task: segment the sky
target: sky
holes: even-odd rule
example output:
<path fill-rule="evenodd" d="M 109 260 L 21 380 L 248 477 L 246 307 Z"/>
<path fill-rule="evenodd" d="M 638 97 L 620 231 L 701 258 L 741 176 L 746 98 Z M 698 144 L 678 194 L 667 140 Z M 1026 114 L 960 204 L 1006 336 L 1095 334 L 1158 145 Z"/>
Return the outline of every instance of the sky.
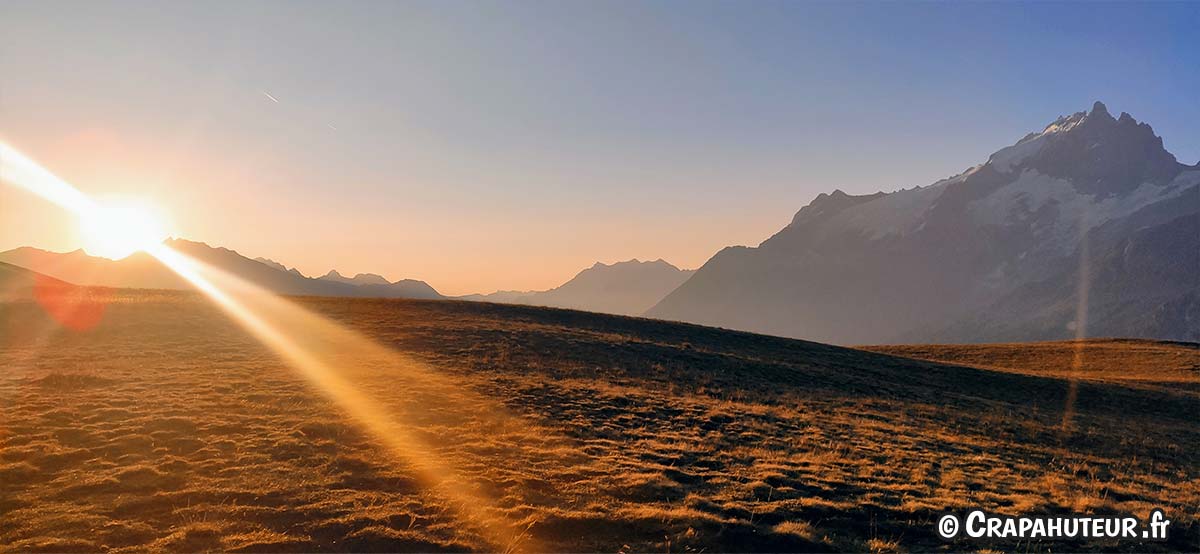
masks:
<path fill-rule="evenodd" d="M 1061 115 L 1088 109 L 1096 99 L 1151 124 L 1180 162 L 1200 161 L 1200 3 L 917 3 L 544 1 L 500 2 L 26 2 L 7 0 L 0 7 L 0 138 L 91 195 L 144 199 L 168 214 L 171 234 L 277 260 L 310 275 L 370 273 L 425 280 L 444 294 L 551 288 L 596 262 L 663 258 L 683 268 L 697 268 L 725 245 L 756 245 L 786 225 L 793 213 L 821 192 L 871 193 L 923 185 L 957 174 Z M 78 224 L 61 210 L 25 192 L 0 185 L 0 250 L 26 245 L 65 252 L 80 247 Z"/>

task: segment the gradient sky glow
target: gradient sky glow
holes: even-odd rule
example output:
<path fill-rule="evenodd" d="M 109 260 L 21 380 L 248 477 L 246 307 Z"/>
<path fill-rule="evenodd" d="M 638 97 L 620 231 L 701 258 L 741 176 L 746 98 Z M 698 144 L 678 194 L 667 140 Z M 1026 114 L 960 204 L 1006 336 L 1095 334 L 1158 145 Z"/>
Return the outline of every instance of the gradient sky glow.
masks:
<path fill-rule="evenodd" d="M 0 137 L 90 194 L 145 197 L 172 215 L 174 234 L 295 265 L 306 274 L 376 272 L 391 279 L 422 278 L 445 294 L 554 287 L 596 261 L 663 258 L 683 267 L 696 268 L 724 245 L 761 243 L 818 193 L 838 188 L 857 194 L 922 185 L 958 173 L 1062 114 L 1088 109 L 1096 99 L 1150 123 L 1181 162 L 1196 163 L 1200 152 L 1200 3 L 953 4 L 760 2 L 555 2 L 232 2 L 206 3 L 4 2 L 0 7 Z M 56 208 L 10 187 L 0 187 L 0 251 L 23 245 L 68 251 L 80 245 L 73 220 Z"/>

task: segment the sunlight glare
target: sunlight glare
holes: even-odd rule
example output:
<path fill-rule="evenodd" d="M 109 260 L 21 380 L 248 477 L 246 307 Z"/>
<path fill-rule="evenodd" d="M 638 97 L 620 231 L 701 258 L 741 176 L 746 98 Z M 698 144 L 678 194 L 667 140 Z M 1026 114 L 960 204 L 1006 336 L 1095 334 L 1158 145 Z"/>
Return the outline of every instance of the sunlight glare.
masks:
<path fill-rule="evenodd" d="M 37 195 L 77 215 L 85 213 L 94 208 L 94 203 L 84 194 L 19 151 L 7 144 L 0 142 L 0 181 L 6 182 Z"/>
<path fill-rule="evenodd" d="M 432 405 L 452 414 L 448 417 L 470 420 L 474 429 L 519 429 L 537 434 L 536 428 L 507 414 L 502 405 L 474 394 L 454 380 L 412 358 L 385 347 L 251 283 L 160 244 L 147 248 L 147 252 L 201 291 L 258 340 L 272 349 L 324 394 L 336 402 L 343 411 L 390 450 L 395 459 L 408 463 L 420 482 L 447 498 L 466 524 L 475 525 L 486 540 L 503 553 L 539 551 L 527 525 L 509 519 L 490 496 L 484 494 L 451 463 L 441 459 L 437 446 L 404 424 L 418 410 L 424 413 Z M 409 389 L 414 398 L 427 398 L 432 404 L 410 407 L 384 406 L 354 383 L 351 374 L 385 367 L 389 377 Z"/>
<path fill-rule="evenodd" d="M 123 259 L 136 252 L 147 250 L 160 243 L 167 237 L 162 218 L 154 207 L 145 202 L 131 199 L 98 202 L 93 208 L 80 214 L 79 222 L 84 251 L 91 255 L 117 260 Z"/>
<path fill-rule="evenodd" d="M 503 406 L 475 394 L 448 377 L 418 361 L 383 346 L 246 281 L 191 258 L 161 243 L 165 236 L 160 220 L 148 206 L 134 202 L 98 203 L 15 150 L 0 141 L 0 179 L 36 194 L 78 215 L 89 253 L 118 260 L 141 249 L 183 277 L 339 406 L 355 422 L 383 444 L 396 460 L 408 464 L 422 483 L 447 498 L 464 523 L 475 526 L 497 551 L 510 552 L 539 550 L 529 532 L 530 522 L 514 521 L 449 460 L 443 460 L 438 447 L 406 425 L 405 421 L 435 406 L 457 418 L 486 429 L 508 428 L 539 436 L 535 427 L 506 413 Z M 423 404 L 411 407 L 386 407 L 358 387 L 349 376 L 365 368 L 383 368 L 426 400 Z"/>

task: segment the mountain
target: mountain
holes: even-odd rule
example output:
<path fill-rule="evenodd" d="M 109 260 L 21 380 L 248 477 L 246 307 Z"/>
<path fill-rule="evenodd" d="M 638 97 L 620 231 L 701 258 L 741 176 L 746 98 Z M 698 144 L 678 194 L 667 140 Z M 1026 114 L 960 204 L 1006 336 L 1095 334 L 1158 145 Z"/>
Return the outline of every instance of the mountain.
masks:
<path fill-rule="evenodd" d="M 282 264 L 268 258 L 260 257 L 256 257 L 254 260 L 281 271 L 287 272 L 302 277 L 307 277 L 298 270 L 294 268 L 289 268 Z"/>
<path fill-rule="evenodd" d="M 149 255 L 139 252 L 119 261 L 89 256 L 82 249 L 66 253 L 51 252 L 29 247 L 23 247 L 0 253 L 0 262 L 8 263 L 61 279 L 83 285 L 126 288 L 175 289 L 191 288 L 186 282 Z"/>
<path fill-rule="evenodd" d="M 613 314 L 639 315 L 649 308 L 689 278 L 695 272 L 691 270 L 682 270 L 661 259 L 644 262 L 634 259 L 609 265 L 598 262 L 559 287 L 545 291 L 500 291 L 487 295 L 471 295 L 460 298 L 466 300 L 558 307 Z"/>
<path fill-rule="evenodd" d="M 439 299 L 443 297 L 425 282 L 411 280 L 389 283 L 361 285 L 310 278 L 269 259 L 250 259 L 232 250 L 180 239 L 169 239 L 166 245 L 197 260 L 232 274 L 278 294 L 295 295 Z M 124 288 L 191 289 L 190 285 L 151 256 L 140 252 L 118 261 L 89 256 L 81 250 L 68 253 L 55 253 L 27 247 L 0 253 L 0 262 L 5 262 L 78 284 Z"/>
<path fill-rule="evenodd" d="M 360 273 L 351 278 L 344 277 L 336 270 L 332 270 L 318 279 L 356 285 L 391 285 L 389 281 L 380 275 L 367 273 Z"/>
<path fill-rule="evenodd" d="M 538 294 L 546 291 L 529 291 L 503 290 L 485 294 L 471 294 L 461 296 L 454 298 L 460 300 L 499 303 L 519 304 L 528 297 Z"/>
<path fill-rule="evenodd" d="M 716 254 L 694 276 L 647 312 L 649 316 L 846 344 L 897 342 L 954 342 L 1063 339 L 1079 336 L 1120 336 L 1200 341 L 1200 166 L 1179 163 L 1149 126 L 1124 113 L 1115 119 L 1099 101 L 1090 111 L 1064 116 L 961 174 L 923 187 L 873 195 L 822 194 L 796 214 L 791 223 L 757 247 L 729 247 Z"/>

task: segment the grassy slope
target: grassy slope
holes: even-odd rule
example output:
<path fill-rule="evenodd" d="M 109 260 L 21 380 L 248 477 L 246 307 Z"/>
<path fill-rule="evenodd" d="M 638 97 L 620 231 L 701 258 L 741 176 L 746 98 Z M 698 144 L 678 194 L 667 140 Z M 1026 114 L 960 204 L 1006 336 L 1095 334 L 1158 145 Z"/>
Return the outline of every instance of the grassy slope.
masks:
<path fill-rule="evenodd" d="M 979 369 L 709 328 L 551 309 L 456 302 L 308 299 L 307 306 L 432 365 L 470 390 L 502 402 L 523 425 L 497 430 L 435 415 L 453 409 L 454 398 L 421 400 L 429 415 L 403 407 L 419 398 L 411 384 L 382 367 L 355 373 L 357 386 L 396 410 L 513 519 L 531 524 L 530 533 L 546 551 L 771 550 L 961 550 L 972 545 L 943 543 L 931 533 L 937 513 L 977 506 L 1010 513 L 1081 511 L 1145 513 L 1159 505 L 1175 520 L 1171 545 L 1122 543 L 1120 549 L 1195 549 L 1200 542 L 1200 463 L 1193 450 L 1200 441 L 1200 399 L 1188 388 L 1144 387 Z M 0 439 L 0 550 L 242 549 L 275 551 L 493 549 L 436 494 L 413 480 L 411 469 L 362 433 L 328 400 L 197 296 L 179 293 L 129 293 L 113 299 L 99 328 L 80 333 L 57 330 L 33 303 L 0 304 L 0 400 L 5 406 Z M 1072 388 L 1074 417 L 1069 432 L 1060 427 Z M 1096 544 L 1059 543 L 1023 548 L 1075 550 Z"/>
<path fill-rule="evenodd" d="M 1071 377 L 1110 381 L 1187 384 L 1193 386 L 1200 381 L 1200 348 L 1199 344 L 1133 339 L 1088 339 L 1079 341 L 954 345 L 885 345 L 861 347 L 865 350 L 918 359 L 1014 372 L 1060 377 Z"/>

